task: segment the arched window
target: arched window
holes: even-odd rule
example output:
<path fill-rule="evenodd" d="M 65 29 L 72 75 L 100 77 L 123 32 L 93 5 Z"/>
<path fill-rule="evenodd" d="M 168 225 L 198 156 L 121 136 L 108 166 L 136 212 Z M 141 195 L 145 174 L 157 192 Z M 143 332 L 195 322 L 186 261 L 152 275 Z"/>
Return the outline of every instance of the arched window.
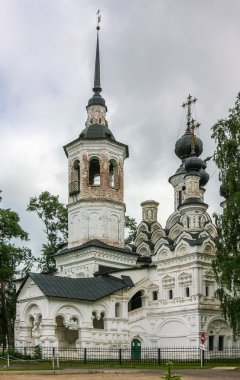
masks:
<path fill-rule="evenodd" d="M 128 311 L 131 311 L 142 307 L 142 291 L 138 291 L 130 300 L 128 303 Z"/>
<path fill-rule="evenodd" d="M 98 159 L 95 158 L 90 160 L 89 169 L 89 185 L 92 186 L 100 186 L 100 164 Z"/>
<path fill-rule="evenodd" d="M 120 305 L 121 304 L 117 303 L 115 305 L 115 315 L 116 319 L 118 317 L 120 317 Z"/>
<path fill-rule="evenodd" d="M 115 161 L 114 160 L 110 160 L 109 167 L 109 186 L 113 188 L 117 188 L 117 165 Z"/>
<path fill-rule="evenodd" d="M 80 192 L 80 162 L 79 160 L 75 160 L 72 166 L 70 175 L 69 192 L 70 195 L 73 195 Z"/>

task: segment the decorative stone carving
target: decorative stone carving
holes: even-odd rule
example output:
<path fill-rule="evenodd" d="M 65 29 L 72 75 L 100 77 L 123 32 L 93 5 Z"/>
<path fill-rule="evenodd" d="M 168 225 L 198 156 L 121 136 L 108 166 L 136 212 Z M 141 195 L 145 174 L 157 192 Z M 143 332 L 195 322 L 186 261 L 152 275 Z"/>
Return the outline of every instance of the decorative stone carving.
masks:
<path fill-rule="evenodd" d="M 106 108 L 100 105 L 93 105 L 89 107 L 88 107 L 87 111 L 88 115 L 86 123 L 85 122 L 86 127 L 89 127 L 89 125 L 94 124 L 101 124 L 105 126 L 109 125 L 108 124 L 106 118 Z"/>
<path fill-rule="evenodd" d="M 158 207 L 159 203 L 153 200 L 148 200 L 141 203 L 142 209 L 142 219 L 143 221 L 148 223 L 152 223 L 157 221 Z"/>
<path fill-rule="evenodd" d="M 191 198 L 200 198 L 199 182 L 199 178 L 201 178 L 197 175 L 190 175 L 185 178 L 186 191 L 186 199 Z"/>
<path fill-rule="evenodd" d="M 32 337 L 36 339 L 39 339 L 42 335 L 42 331 L 41 322 L 37 321 L 35 321 L 33 325 L 32 332 Z"/>

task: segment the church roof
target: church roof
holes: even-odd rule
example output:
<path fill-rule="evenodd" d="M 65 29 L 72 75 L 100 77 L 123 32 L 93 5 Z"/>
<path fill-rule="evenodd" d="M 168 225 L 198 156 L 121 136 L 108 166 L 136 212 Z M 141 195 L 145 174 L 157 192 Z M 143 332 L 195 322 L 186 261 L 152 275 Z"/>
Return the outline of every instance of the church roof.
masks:
<path fill-rule="evenodd" d="M 92 277 L 88 278 L 73 278 L 57 276 L 54 276 L 36 273 L 30 273 L 29 275 L 35 283 L 40 289 L 47 297 L 53 297 L 73 299 L 85 301 L 95 301 L 112 294 L 122 289 L 135 286 L 134 284 L 129 276 L 121 276 L 122 278 L 117 278 L 113 276 Z"/>
<path fill-rule="evenodd" d="M 106 125 L 98 124 L 92 124 L 87 128 L 85 128 L 80 134 L 78 138 L 87 140 L 87 139 L 91 140 L 92 139 L 108 139 L 116 141 L 110 129 L 105 126 Z"/>
<path fill-rule="evenodd" d="M 121 147 L 125 148 L 126 156 L 127 157 L 129 157 L 129 150 L 128 145 L 121 143 L 112 138 L 108 136 L 104 137 L 98 137 L 92 138 L 94 137 L 88 138 L 82 138 L 80 137 L 67 144 L 64 146 L 63 147 L 64 151 L 66 155 L 67 158 L 68 156 L 68 149 L 71 145 L 84 140 L 108 140 Z M 109 131 L 109 128 L 102 132 L 104 133 L 107 131 Z M 85 129 L 81 132 L 84 133 L 86 132 L 83 132 L 87 129 Z M 81 137 L 81 134 L 80 135 Z"/>
<path fill-rule="evenodd" d="M 122 253 L 131 254 L 135 256 L 139 256 L 136 252 L 129 250 L 131 249 L 126 248 L 122 248 L 110 245 L 103 242 L 97 239 L 94 239 L 83 244 L 72 248 L 65 248 L 59 251 L 55 254 L 55 256 L 63 254 L 70 252 L 76 251 L 82 249 L 93 246 L 94 247 L 101 248 Z"/>

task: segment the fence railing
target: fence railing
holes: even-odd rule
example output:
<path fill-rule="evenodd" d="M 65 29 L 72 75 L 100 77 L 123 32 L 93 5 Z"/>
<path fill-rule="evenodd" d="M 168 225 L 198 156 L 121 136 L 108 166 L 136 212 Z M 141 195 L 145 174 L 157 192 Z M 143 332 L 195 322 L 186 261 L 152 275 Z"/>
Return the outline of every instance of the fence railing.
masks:
<path fill-rule="evenodd" d="M 105 362 L 122 364 L 126 363 L 139 363 L 160 365 L 170 361 L 177 363 L 193 364 L 216 363 L 240 363 L 240 348 L 228 347 L 220 351 L 216 349 L 203 351 L 198 347 L 161 347 L 149 348 L 145 347 L 129 348 L 106 348 L 100 347 L 64 348 L 57 348 L 36 346 L 34 347 L 19 347 L 9 350 L 10 355 L 16 359 L 37 360 L 52 360 L 53 357 L 60 361 L 72 361 L 85 364 Z"/>

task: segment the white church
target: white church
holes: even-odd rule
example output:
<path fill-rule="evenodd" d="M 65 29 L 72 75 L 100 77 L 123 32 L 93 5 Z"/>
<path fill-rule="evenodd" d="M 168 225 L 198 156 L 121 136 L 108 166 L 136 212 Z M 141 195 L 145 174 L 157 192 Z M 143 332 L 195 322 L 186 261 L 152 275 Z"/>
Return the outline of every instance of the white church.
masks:
<path fill-rule="evenodd" d="M 191 107 L 195 100 L 190 95 L 185 104 L 187 111 L 186 132 L 175 144 L 175 154 L 180 158 L 180 166 L 169 179 L 174 191 L 174 211 L 169 217 L 164 228 L 158 223 L 158 201 L 148 200 L 142 202 L 142 220 L 138 228 L 135 243 L 126 246 L 124 242 L 125 205 L 124 200 L 124 161 L 129 155 L 128 146 L 115 139 L 106 119 L 107 107 L 104 99 L 101 95 L 100 72 L 99 39 L 97 34 L 95 70 L 93 95 L 88 102 L 85 127 L 77 138 L 63 147 L 68 161 L 68 244 L 56 254 L 56 272 L 52 274 L 29 273 L 18 290 L 17 309 L 15 328 L 15 347 L 31 347 L 35 346 L 63 348 L 87 347 L 128 348 L 132 346 L 157 347 L 199 346 L 201 333 L 205 333 L 208 350 L 212 350 L 234 345 L 231 330 L 222 317 L 218 301 L 214 297 L 216 285 L 211 264 L 215 253 L 216 229 L 207 211 L 208 206 L 204 201 L 205 186 L 209 177 L 206 171 L 206 162 L 200 158 L 203 148 L 202 142 L 195 134 L 195 125 L 191 117 Z"/>

